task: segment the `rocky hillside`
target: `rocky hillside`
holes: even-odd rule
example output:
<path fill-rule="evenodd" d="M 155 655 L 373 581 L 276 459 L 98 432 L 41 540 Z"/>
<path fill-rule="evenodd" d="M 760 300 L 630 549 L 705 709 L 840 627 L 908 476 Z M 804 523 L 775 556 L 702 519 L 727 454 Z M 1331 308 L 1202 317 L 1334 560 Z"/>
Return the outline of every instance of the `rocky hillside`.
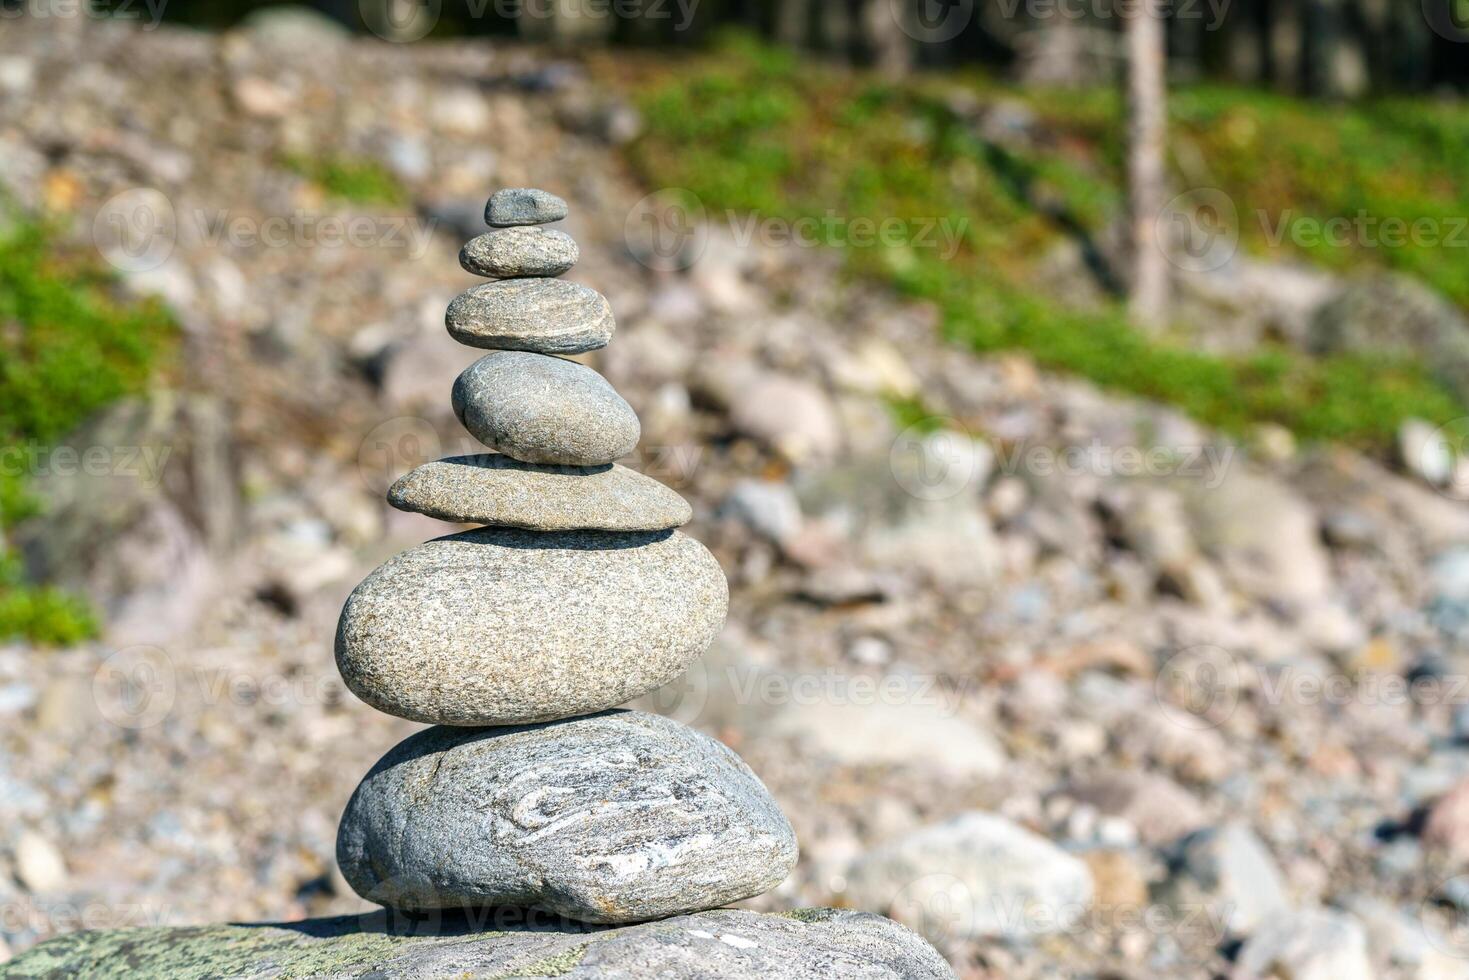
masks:
<path fill-rule="evenodd" d="M 63 441 L 97 467 L 35 466 L 33 486 L 49 509 L 10 535 L 29 563 L 93 599 L 108 623 L 100 641 L 62 650 L 0 649 L 0 899 L 10 951 L 74 928 L 303 918 L 363 911 L 332 864 L 336 823 L 359 774 L 414 727 L 369 710 L 345 692 L 332 660 L 332 634 L 347 590 L 385 557 L 442 532 L 438 523 L 389 510 L 381 496 L 393 478 L 422 460 L 470 450 L 443 394 L 474 355 L 445 335 L 443 309 L 471 281 L 455 260 L 491 188 L 542 185 L 568 198 L 583 259 L 572 276 L 607 294 L 618 317 L 618 342 L 591 359 L 642 417 L 644 442 L 629 463 L 675 486 L 695 504 L 691 534 L 709 543 L 732 581 L 731 622 L 709 658 L 646 704 L 734 745 L 789 813 L 803 848 L 796 875 L 752 907 L 846 906 L 888 913 L 926 934 L 965 978 L 1250 976 L 1419 978 L 1469 976 L 1469 944 L 1458 927 L 1469 841 L 1469 513 L 1458 495 L 1349 451 L 1268 438 L 1248 451 L 1164 406 L 1109 395 L 1012 355 L 984 358 L 940 340 L 935 309 L 850 280 L 830 253 L 736 241 L 714 227 L 688 270 L 663 272 L 637 218 L 645 194 L 619 161 L 638 120 L 576 67 L 532 49 L 486 45 L 385 45 L 278 19 L 223 36 L 99 23 L 9 23 L 0 40 L 0 179 L 21 207 L 55 216 L 71 245 L 100 251 L 126 295 L 163 297 L 183 330 L 179 354 L 148 397 L 118 403 Z"/>

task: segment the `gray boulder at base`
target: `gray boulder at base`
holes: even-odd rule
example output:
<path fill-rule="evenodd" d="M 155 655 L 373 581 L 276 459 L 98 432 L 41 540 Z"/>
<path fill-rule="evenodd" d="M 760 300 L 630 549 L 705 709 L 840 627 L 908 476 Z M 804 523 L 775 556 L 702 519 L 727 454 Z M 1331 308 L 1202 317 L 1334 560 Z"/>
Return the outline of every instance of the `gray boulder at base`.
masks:
<path fill-rule="evenodd" d="M 536 227 L 511 227 L 476 236 L 462 248 L 459 256 L 461 265 L 468 272 L 493 278 L 538 277 L 555 277 L 569 271 L 579 259 L 579 249 L 575 241 L 564 232 Z"/>
<path fill-rule="evenodd" d="M 508 188 L 495 192 L 487 203 L 485 213 L 486 224 L 497 227 L 542 224 L 565 219 L 569 212 L 567 202 L 561 198 L 543 190 L 531 188 Z"/>
<path fill-rule="evenodd" d="M 603 710 L 652 691 L 680 674 L 708 647 L 723 625 L 728 603 L 727 583 L 717 561 L 700 543 L 675 531 L 628 533 L 592 532 L 539 533 L 516 529 L 483 528 L 430 541 L 392 558 L 356 587 L 343 608 L 336 638 L 336 662 L 349 688 L 363 701 L 389 714 L 427 723 L 458 725 L 524 724 Z"/>
<path fill-rule="evenodd" d="M 653 479 L 616 464 L 593 467 L 573 467 L 524 463 L 504 455 L 483 454 L 442 459 L 421 465 L 399 479 L 389 490 L 388 501 L 395 508 L 461 523 L 516 527 L 544 531 L 577 530 L 643 531 L 665 530 L 686 524 L 693 514 L 688 503 L 676 492 Z"/>
<path fill-rule="evenodd" d="M 504 279 L 475 286 L 455 298 L 447 309 L 445 323 L 454 340 L 471 347 L 568 355 L 579 354 L 606 346 L 615 331 L 615 319 L 607 300 L 593 289 L 564 280 L 551 278 Z"/>
<path fill-rule="evenodd" d="M 450 917 L 429 917 L 414 926 L 389 913 L 275 924 L 209 926 L 73 932 L 39 945 L 5 966 L 6 976 L 24 980 L 86 976 L 98 980 L 167 977 L 177 980 L 212 980 L 219 977 L 284 978 L 435 980 L 450 976 L 472 980 L 513 977 L 606 980 L 654 976 L 675 980 L 827 980 L 836 976 L 856 980 L 936 980 L 955 976 L 942 958 L 920 938 L 890 920 L 859 912 L 809 909 L 774 916 L 735 910 L 718 910 L 616 929 L 580 930 L 574 927 L 507 926 L 491 917 L 481 929 L 468 929 Z"/>
<path fill-rule="evenodd" d="M 496 352 L 478 360 L 457 377 L 451 393 L 454 413 L 471 433 L 488 447 L 525 462 L 584 466 L 603 465 L 634 451 L 642 432 L 635 412 L 601 375 L 584 365 L 554 357 L 518 352 Z"/>
<path fill-rule="evenodd" d="M 580 921 L 615 924 L 650 920 L 714 907 L 763 893 L 783 881 L 798 859 L 794 831 L 757 776 L 726 746 L 674 720 L 639 712 L 617 711 L 529 727 L 488 729 L 434 728 L 407 738 L 380 760 L 355 791 L 342 818 L 337 840 L 337 861 L 348 883 L 364 898 L 400 910 L 504 906 L 534 908 Z"/>

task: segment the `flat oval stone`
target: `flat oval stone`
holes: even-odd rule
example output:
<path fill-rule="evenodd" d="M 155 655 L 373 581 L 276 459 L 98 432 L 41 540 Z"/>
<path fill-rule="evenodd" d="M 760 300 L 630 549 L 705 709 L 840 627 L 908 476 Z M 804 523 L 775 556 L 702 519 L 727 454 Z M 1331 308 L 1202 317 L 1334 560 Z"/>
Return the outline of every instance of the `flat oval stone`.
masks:
<path fill-rule="evenodd" d="M 791 827 L 757 776 L 726 746 L 676 721 L 639 712 L 617 711 L 532 727 L 471 730 L 436 727 L 410 737 L 390 751 L 361 782 L 348 804 L 338 831 L 337 861 L 348 882 L 362 897 L 401 910 L 494 906 L 536 908 L 590 923 L 632 923 L 712 908 L 768 891 L 783 881 L 795 865 L 798 847 Z"/>
<path fill-rule="evenodd" d="M 394 508 L 450 521 L 551 531 L 570 530 L 651 531 L 680 527 L 692 518 L 691 506 L 676 492 L 653 479 L 617 464 L 594 467 L 572 467 L 525 463 L 497 453 L 446 458 L 421 465 L 399 479 L 388 492 L 388 500 Z"/>
<path fill-rule="evenodd" d="M 564 232 L 536 227 L 509 227 L 478 236 L 464 246 L 459 257 L 462 267 L 470 273 L 494 278 L 555 277 L 569 271 L 579 259 L 579 249 L 575 241 Z"/>
<path fill-rule="evenodd" d="M 636 413 L 600 374 L 582 364 L 546 355 L 507 351 L 489 354 L 468 367 L 456 380 L 452 390 L 453 411 L 470 433 L 489 447 L 523 462 L 597 467 L 633 452 L 642 433 Z"/>
<path fill-rule="evenodd" d="M 485 219 L 487 224 L 497 227 L 543 224 L 565 219 L 569 212 L 567 202 L 561 198 L 543 190 L 531 188 L 507 188 L 494 193 L 486 205 Z"/>
<path fill-rule="evenodd" d="M 524 278 L 485 283 L 471 288 L 452 300 L 446 314 L 446 326 L 453 339 L 468 346 L 489 349 L 529 351 L 546 354 L 578 354 L 605 347 L 615 331 L 615 319 L 606 298 L 590 288 L 563 280 L 546 278 Z"/>
<path fill-rule="evenodd" d="M 680 675 L 710 644 L 723 624 L 728 604 L 727 584 L 717 561 L 700 543 L 676 531 L 623 533 L 590 531 L 538 532 L 506 528 L 483 528 L 429 541 L 394 557 L 370 574 L 350 595 L 339 618 L 335 659 L 348 687 L 363 701 L 389 714 L 421 722 L 464 726 L 532 723 L 602 710 L 646 694 Z"/>

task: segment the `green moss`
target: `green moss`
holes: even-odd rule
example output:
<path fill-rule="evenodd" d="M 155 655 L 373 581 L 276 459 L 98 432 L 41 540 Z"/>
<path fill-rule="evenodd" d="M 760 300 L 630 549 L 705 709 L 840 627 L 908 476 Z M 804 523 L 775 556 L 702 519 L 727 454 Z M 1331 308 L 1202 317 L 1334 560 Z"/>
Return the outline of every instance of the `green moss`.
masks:
<path fill-rule="evenodd" d="M 497 975 L 493 980 L 511 980 L 518 977 L 556 977 L 568 973 L 579 965 L 586 954 L 589 944 L 584 944 L 540 959 Z"/>
<path fill-rule="evenodd" d="M 800 908 L 777 913 L 782 917 L 808 924 L 817 924 L 825 922 L 840 914 L 839 910 L 827 908 Z"/>
<path fill-rule="evenodd" d="M 922 434 L 936 432 L 943 427 L 943 420 L 918 397 L 901 398 L 889 396 L 886 400 L 889 411 L 898 427 L 903 430 L 913 429 Z"/>
<path fill-rule="evenodd" d="M 506 933 L 494 931 L 461 936 L 408 936 L 387 934 L 362 925 L 370 917 L 311 920 L 296 927 L 285 925 L 217 925 L 197 927 L 124 929 L 70 933 L 39 945 L 7 965 L 5 976 L 26 980 L 77 975 L 79 968 L 97 980 L 165 976 L 179 980 L 206 980 L 213 977 L 267 975 L 288 980 L 339 974 L 368 975 L 375 970 L 396 976 L 395 964 L 422 948 L 465 948 L 506 938 Z M 582 961 L 589 943 L 535 960 L 498 977 L 555 977 L 571 971 Z"/>
<path fill-rule="evenodd" d="M 7 451 L 0 472 L 0 529 L 35 513 L 40 505 L 27 491 L 25 466 L 15 462 L 26 445 L 54 443 L 100 408 L 142 389 L 173 346 L 177 329 L 164 309 L 155 302 L 122 303 L 116 300 L 112 280 L 90 256 L 61 248 L 53 229 L 33 222 L 12 221 L 0 235 L 0 442 Z M 44 644 L 74 643 L 95 633 L 96 621 L 79 599 L 25 582 L 16 557 L 0 550 L 0 638 L 20 637 Z"/>
<path fill-rule="evenodd" d="M 329 157 L 314 157 L 302 155 L 288 155 L 281 160 L 284 166 L 317 184 L 329 196 L 355 203 L 400 206 L 408 202 L 410 198 L 408 191 L 392 173 L 376 161 L 335 156 Z"/>
<path fill-rule="evenodd" d="M 1094 314 L 1078 314 L 1049 298 L 1039 261 L 1063 240 L 1098 235 L 1122 206 L 1121 102 L 1110 88 L 1081 93 L 1003 86 L 972 74 L 924 75 L 902 85 L 783 57 L 739 36 L 703 56 L 648 68 L 638 79 L 648 133 L 628 149 L 631 163 L 650 186 L 687 188 L 712 213 L 757 213 L 762 217 L 880 221 L 902 215 L 915 237 L 907 242 L 856 242 L 840 226 L 825 238 L 848 255 L 851 270 L 939 305 L 948 337 L 983 351 L 1023 350 L 1045 367 L 1081 375 L 1109 388 L 1171 403 L 1206 423 L 1239 434 L 1264 421 L 1281 424 L 1303 439 L 1334 439 L 1385 452 L 1402 420 L 1416 416 L 1443 423 L 1464 410 L 1418 363 L 1342 358 L 1319 360 L 1279 346 L 1241 357 L 1214 356 L 1148 337 L 1134 329 L 1118 299 Z M 1457 215 L 1469 215 L 1469 187 L 1455 177 L 1469 169 L 1469 111 L 1456 105 L 1386 103 L 1347 110 L 1211 87 L 1174 93 L 1175 147 L 1200 153 L 1208 172 L 1239 204 L 1246 248 L 1267 250 L 1255 212 L 1272 213 L 1292 204 L 1300 215 L 1431 215 L 1448 227 Z M 1461 301 L 1469 302 L 1469 251 L 1441 247 L 1429 249 L 1307 251 L 1311 258 L 1339 268 L 1384 263 L 1416 272 Z M 1046 138 L 1002 146 L 981 139 L 963 101 L 991 108 L 1020 102 L 1042 122 Z M 913 422 L 922 406 L 898 403 L 894 413 Z M 938 227 L 937 243 L 923 244 L 916 237 L 921 227 Z"/>
<path fill-rule="evenodd" d="M 68 934 L 44 943 L 8 964 L 7 976 L 22 978 L 60 977 L 85 964 L 88 976 L 103 980 L 141 976 L 168 976 L 177 980 L 203 980 L 207 978 L 252 974 L 269 964 L 272 976 L 293 980 L 344 971 L 379 963 L 415 940 L 369 932 L 345 933 L 321 940 L 283 928 L 209 926 L 165 929 L 126 929 Z"/>

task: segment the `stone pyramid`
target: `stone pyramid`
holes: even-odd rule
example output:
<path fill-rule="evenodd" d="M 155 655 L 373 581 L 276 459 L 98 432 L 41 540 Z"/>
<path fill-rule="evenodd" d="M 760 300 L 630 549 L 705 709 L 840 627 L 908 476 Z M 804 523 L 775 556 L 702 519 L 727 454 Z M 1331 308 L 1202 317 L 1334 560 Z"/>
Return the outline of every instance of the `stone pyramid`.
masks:
<path fill-rule="evenodd" d="M 346 880 L 365 898 L 402 911 L 495 907 L 537 909 L 589 923 L 632 923 L 714 908 L 766 891 L 786 878 L 798 853 L 791 826 L 756 776 L 724 745 L 672 720 L 613 708 L 673 680 L 701 655 L 723 625 L 728 587 L 716 560 L 701 544 L 675 530 L 692 516 L 688 504 L 672 490 L 614 462 L 636 448 L 641 432 L 635 412 L 596 371 L 563 357 L 602 348 L 613 338 L 614 317 L 604 296 L 560 278 L 580 257 L 570 236 L 541 226 L 567 217 L 567 203 L 543 190 L 511 189 L 494 194 L 485 211 L 491 231 L 468 243 L 459 256 L 467 271 L 493 279 L 455 298 L 445 320 L 456 341 L 491 351 L 459 375 L 451 395 L 456 416 L 492 453 L 432 461 L 403 476 L 388 493 L 394 507 L 480 528 L 427 542 L 386 562 L 356 588 L 342 611 L 336 639 L 337 665 L 353 693 L 381 711 L 436 726 L 406 739 L 379 761 L 354 792 L 338 829 L 337 856 Z"/>

